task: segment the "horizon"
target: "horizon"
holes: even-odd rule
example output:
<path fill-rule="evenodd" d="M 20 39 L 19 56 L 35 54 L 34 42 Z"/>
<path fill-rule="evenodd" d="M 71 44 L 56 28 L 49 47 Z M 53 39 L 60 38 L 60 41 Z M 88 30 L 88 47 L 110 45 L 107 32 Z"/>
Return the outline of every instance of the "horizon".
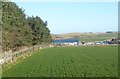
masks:
<path fill-rule="evenodd" d="M 60 34 L 64 34 L 75 33 L 108 33 L 106 32 L 118 33 L 120 31 L 107 31 L 103 32 L 70 32 L 62 33 Z M 53 34 L 53 33 L 52 32 L 52 34 Z"/>
<path fill-rule="evenodd" d="M 47 20 L 48 22 L 48 27 L 50 30 L 52 35 L 53 34 L 62 34 L 66 33 L 81 32 L 101 32 L 114 31 L 118 31 L 118 3 L 116 2 L 49 2 L 16 2 L 17 5 L 24 10 L 25 10 L 25 14 L 29 16 L 37 16 L 41 17 L 42 20 L 45 21 Z"/>

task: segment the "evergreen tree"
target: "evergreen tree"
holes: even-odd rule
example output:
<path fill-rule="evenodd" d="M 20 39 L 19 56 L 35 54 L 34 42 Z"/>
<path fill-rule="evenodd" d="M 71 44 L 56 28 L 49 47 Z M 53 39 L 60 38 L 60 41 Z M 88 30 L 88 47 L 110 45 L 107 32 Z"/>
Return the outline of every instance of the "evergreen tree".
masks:
<path fill-rule="evenodd" d="M 3 31 L 2 34 L 3 39 L 2 37 L 3 45 L 2 43 L 3 49 L 3 50 L 7 50 L 12 49 L 16 50 L 18 47 L 25 46 L 38 45 L 44 43 L 49 43 L 51 42 L 51 38 L 50 31 L 47 27 L 48 22 L 47 21 L 43 22 L 41 18 L 37 16 L 35 17 L 31 16 L 33 17 L 27 17 L 26 19 L 25 15 L 24 10 L 23 10 L 17 6 L 14 2 L 2 2 L 2 10 L 3 8 L 2 13 L 3 13 L 2 18 L 3 23 L 2 26 Z"/>

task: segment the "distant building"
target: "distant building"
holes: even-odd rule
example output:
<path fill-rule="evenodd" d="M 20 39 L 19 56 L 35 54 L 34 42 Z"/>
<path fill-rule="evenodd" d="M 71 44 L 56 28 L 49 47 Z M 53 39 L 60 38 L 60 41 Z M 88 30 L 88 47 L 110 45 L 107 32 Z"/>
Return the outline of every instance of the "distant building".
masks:
<path fill-rule="evenodd" d="M 108 31 L 105 33 L 114 33 L 112 31 Z"/>
<path fill-rule="evenodd" d="M 110 40 L 111 44 L 120 44 L 120 38 L 113 38 L 112 40 L 111 38 L 111 42 Z"/>
<path fill-rule="evenodd" d="M 79 40 L 74 38 L 75 39 L 69 38 L 71 39 L 65 39 L 53 40 L 52 44 L 53 42 L 53 45 L 78 45 L 79 44 Z"/>

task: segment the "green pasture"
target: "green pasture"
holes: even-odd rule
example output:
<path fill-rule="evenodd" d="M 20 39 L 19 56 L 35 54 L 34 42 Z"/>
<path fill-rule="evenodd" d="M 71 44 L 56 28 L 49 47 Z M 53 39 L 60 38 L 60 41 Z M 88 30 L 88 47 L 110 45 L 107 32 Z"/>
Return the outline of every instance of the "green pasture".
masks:
<path fill-rule="evenodd" d="M 9 69 L 5 71 L 3 69 L 3 77 L 117 77 L 118 75 L 118 47 L 116 46 L 84 46 L 80 47 L 59 47 L 43 49 L 34 53 L 32 56 L 26 58 L 22 61 L 16 64 Z"/>

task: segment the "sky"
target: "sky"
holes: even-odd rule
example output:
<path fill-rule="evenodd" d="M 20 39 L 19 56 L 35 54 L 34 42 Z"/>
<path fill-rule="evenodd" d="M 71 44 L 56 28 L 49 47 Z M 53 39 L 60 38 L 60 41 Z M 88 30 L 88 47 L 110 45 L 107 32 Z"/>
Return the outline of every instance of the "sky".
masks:
<path fill-rule="evenodd" d="M 113 31 L 117 31 L 118 29 L 118 3 L 116 2 L 16 2 L 16 3 L 19 7 L 24 9 L 25 10 L 25 14 L 29 16 L 37 16 L 41 17 L 43 21 L 48 21 L 48 26 L 47 26 L 50 30 L 52 34 L 70 33 L 73 32 L 100 32 Z"/>

